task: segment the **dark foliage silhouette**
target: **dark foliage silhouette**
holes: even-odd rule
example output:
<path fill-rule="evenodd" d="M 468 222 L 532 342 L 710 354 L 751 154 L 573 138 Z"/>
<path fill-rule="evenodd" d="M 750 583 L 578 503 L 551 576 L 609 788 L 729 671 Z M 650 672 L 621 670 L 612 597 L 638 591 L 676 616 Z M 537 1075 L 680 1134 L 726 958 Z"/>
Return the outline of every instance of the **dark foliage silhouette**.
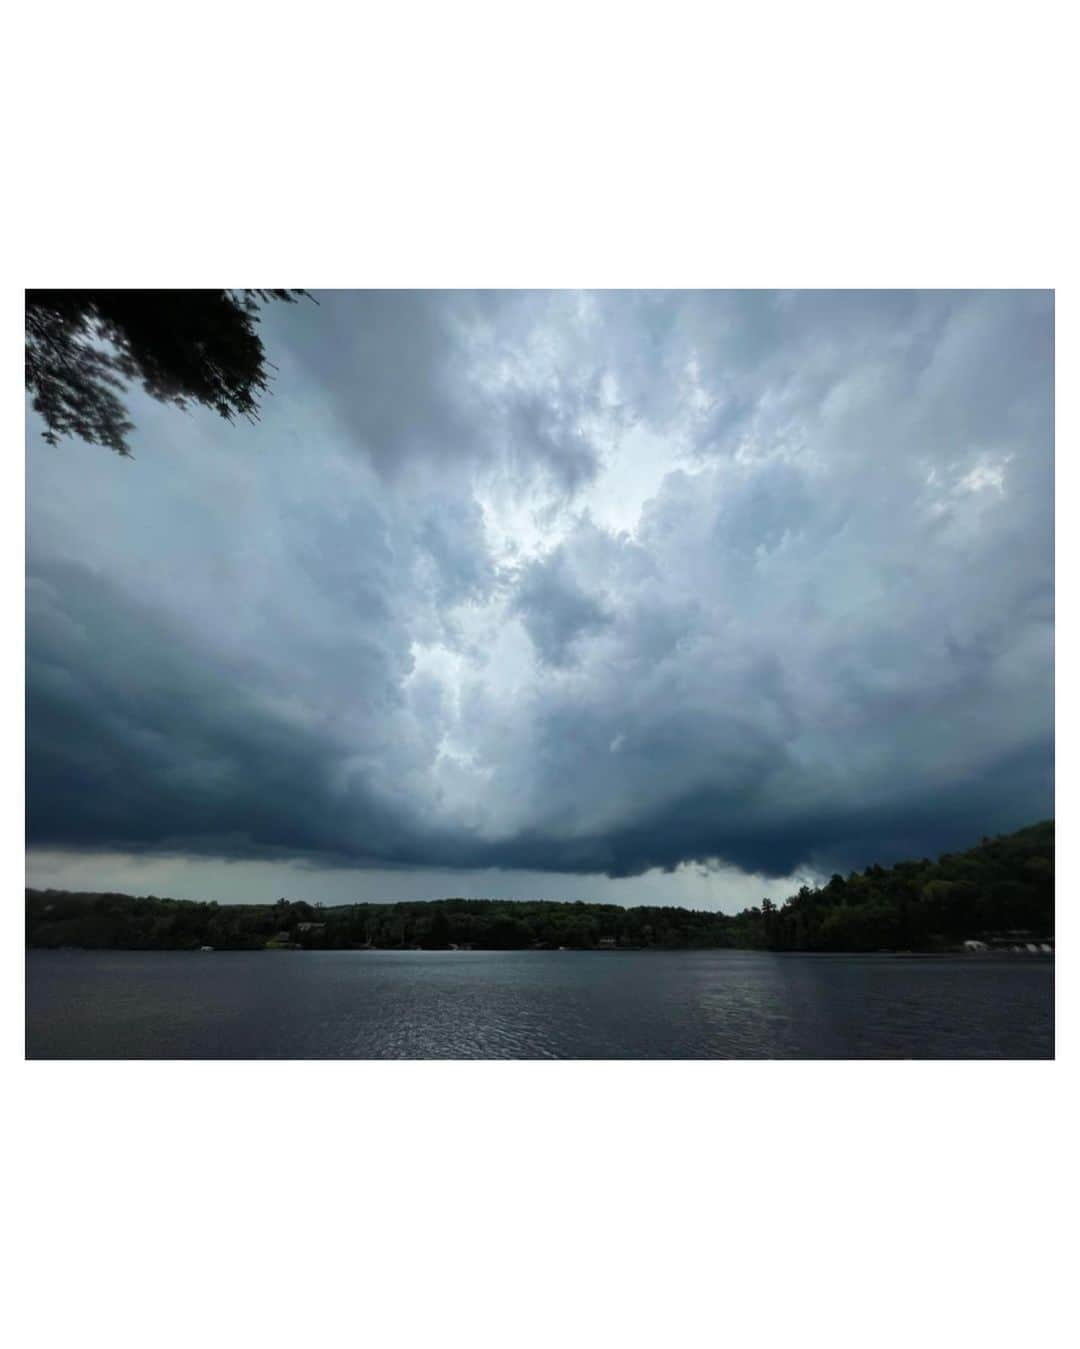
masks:
<path fill-rule="evenodd" d="M 105 446 L 123 456 L 129 455 L 128 436 L 133 428 L 122 397 L 127 382 L 138 382 L 152 397 L 182 408 L 196 402 L 213 409 L 226 419 L 258 417 L 258 400 L 268 387 L 271 368 L 257 330 L 261 304 L 274 300 L 293 302 L 306 293 L 299 290 L 35 290 L 26 292 L 26 388 L 32 392 L 34 407 L 46 424 L 44 439 L 52 445 L 65 435 Z"/>

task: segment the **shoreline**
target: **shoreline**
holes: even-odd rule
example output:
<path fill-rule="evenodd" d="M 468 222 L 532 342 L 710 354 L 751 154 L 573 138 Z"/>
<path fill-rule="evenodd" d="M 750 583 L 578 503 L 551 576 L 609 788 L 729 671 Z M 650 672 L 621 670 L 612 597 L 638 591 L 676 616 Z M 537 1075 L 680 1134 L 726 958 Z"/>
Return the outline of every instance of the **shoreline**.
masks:
<path fill-rule="evenodd" d="M 431 955 L 542 955 L 563 954 L 586 955 L 717 953 L 779 956 L 866 957 L 962 959 L 973 962 L 989 960 L 1054 960 L 1055 951 L 988 950 L 984 951 L 950 950 L 920 951 L 903 949 L 845 950 L 776 949 L 741 947 L 700 947 L 540 948 L 511 948 L 477 947 L 467 949 L 408 947 L 360 947 L 346 948 L 324 947 L 207 947 L 51 946 L 26 946 L 26 956 L 37 953 L 182 954 L 190 955 L 211 954 L 321 954 L 362 955 L 366 954 Z"/>

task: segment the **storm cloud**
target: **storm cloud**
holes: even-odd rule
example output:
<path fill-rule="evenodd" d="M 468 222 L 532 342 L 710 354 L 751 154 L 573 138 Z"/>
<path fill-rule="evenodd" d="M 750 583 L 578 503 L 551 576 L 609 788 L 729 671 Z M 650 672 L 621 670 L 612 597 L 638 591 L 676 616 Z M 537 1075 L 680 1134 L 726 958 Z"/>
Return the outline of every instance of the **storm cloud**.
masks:
<path fill-rule="evenodd" d="M 1052 814 L 1051 296 L 1038 292 L 340 293 L 265 314 L 263 336 L 279 374 L 258 426 L 228 426 L 207 413 L 180 414 L 133 393 L 133 462 L 72 442 L 49 448 L 28 414 L 28 841 L 32 849 L 301 861 L 325 867 L 485 868 L 630 877 L 691 862 L 781 877 L 935 853 Z"/>

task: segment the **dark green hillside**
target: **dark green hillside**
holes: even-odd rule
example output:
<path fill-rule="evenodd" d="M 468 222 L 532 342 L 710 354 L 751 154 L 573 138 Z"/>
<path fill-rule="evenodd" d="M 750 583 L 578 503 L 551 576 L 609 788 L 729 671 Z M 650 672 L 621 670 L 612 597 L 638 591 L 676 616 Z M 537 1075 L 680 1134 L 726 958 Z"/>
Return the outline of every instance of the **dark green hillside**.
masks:
<path fill-rule="evenodd" d="M 762 907 L 742 912 L 735 920 L 740 930 L 740 944 L 782 950 L 866 951 L 883 949 L 924 950 L 947 949 L 970 938 L 992 939 L 1014 930 L 1049 937 L 1054 933 L 1054 821 L 1046 821 L 1006 836 L 989 839 L 964 852 L 946 854 L 937 860 L 904 861 L 888 869 L 876 865 L 845 877 L 836 874 L 822 888 L 804 888 L 778 908 L 764 900 Z"/>

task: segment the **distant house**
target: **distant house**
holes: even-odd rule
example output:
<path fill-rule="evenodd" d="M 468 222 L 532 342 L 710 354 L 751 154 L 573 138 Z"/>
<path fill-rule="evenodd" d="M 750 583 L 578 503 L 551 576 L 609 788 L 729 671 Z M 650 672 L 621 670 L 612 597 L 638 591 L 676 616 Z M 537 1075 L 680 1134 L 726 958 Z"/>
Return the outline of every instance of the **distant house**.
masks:
<path fill-rule="evenodd" d="M 324 931 L 327 923 L 312 922 L 301 922 L 297 924 L 297 929 L 299 933 L 318 932 Z"/>
<path fill-rule="evenodd" d="M 1027 929 L 1010 929 L 1003 932 L 986 934 L 990 946 L 992 950 L 1028 954 L 1042 954 L 1047 947 L 1052 954 L 1054 942 L 1052 937 L 1037 934 Z"/>
<path fill-rule="evenodd" d="M 601 937 L 597 943 L 597 949 L 613 949 L 617 946 L 616 937 Z"/>
<path fill-rule="evenodd" d="M 1053 954 L 1054 946 L 1053 937 L 1036 934 L 1026 930 L 1008 930 L 1001 932 L 989 932 L 983 934 L 983 939 L 978 940 L 972 939 L 967 940 L 962 944 L 965 951 L 988 951 L 998 953 L 1029 954 Z"/>

